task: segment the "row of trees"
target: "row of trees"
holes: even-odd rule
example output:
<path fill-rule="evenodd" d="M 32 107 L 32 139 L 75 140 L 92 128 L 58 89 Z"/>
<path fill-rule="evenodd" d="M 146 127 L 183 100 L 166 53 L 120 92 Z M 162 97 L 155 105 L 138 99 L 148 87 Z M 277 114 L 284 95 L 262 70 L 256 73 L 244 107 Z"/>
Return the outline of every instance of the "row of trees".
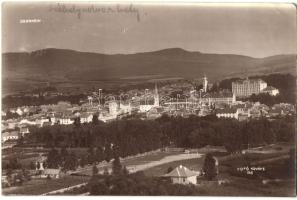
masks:
<path fill-rule="evenodd" d="M 60 101 L 67 101 L 73 104 L 79 104 L 81 99 L 84 99 L 86 96 L 82 94 L 78 94 L 80 95 L 71 95 L 65 96 L 65 95 L 49 97 L 45 97 L 41 96 L 37 97 L 33 96 L 15 96 L 9 95 L 2 98 L 2 101 L 3 109 L 15 108 L 23 106 L 36 106 L 52 104 L 56 104 Z"/>
<path fill-rule="evenodd" d="M 224 146 L 230 152 L 235 152 L 247 147 L 248 146 L 258 146 L 264 144 L 268 144 L 276 142 L 290 142 L 294 137 L 294 117 L 289 117 L 272 121 L 269 121 L 265 118 L 257 120 L 244 121 L 240 122 L 236 120 L 224 119 L 218 119 L 214 116 L 201 117 L 191 116 L 188 118 L 163 116 L 157 120 L 161 125 L 162 136 L 161 138 L 164 145 L 174 142 L 178 147 L 193 148 L 199 148 L 207 145 Z"/>
<path fill-rule="evenodd" d="M 265 118 L 259 120 L 241 121 L 226 119 L 219 119 L 214 116 L 199 117 L 193 115 L 188 118 L 170 116 L 165 115 L 155 120 L 124 119 L 105 124 L 100 122 L 78 125 L 56 125 L 47 127 L 32 129 L 30 133 L 24 138 L 25 143 L 43 143 L 49 147 L 85 147 L 90 148 L 89 153 L 88 160 L 110 160 L 110 151 L 113 145 L 119 148 L 119 156 L 124 157 L 146 152 L 174 144 L 176 147 L 197 148 L 207 145 L 216 145 L 225 146 L 229 152 L 234 152 L 240 150 L 248 145 L 255 146 L 277 142 L 290 142 L 294 136 L 294 117 L 289 117 L 270 121 Z"/>

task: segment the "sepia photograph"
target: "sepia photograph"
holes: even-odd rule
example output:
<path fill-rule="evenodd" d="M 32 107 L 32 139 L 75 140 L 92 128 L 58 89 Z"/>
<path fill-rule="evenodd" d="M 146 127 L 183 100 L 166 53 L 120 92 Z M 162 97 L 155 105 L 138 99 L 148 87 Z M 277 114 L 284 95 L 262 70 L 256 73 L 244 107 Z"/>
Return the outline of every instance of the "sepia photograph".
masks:
<path fill-rule="evenodd" d="M 297 34 L 296 5 L 289 3 L 247 3 L 151 2 L 79 1 L 33 2 L 29 1 L 13 2 L 2 2 L 1 121 L 1 196 L 8 196 L 200 196 L 229 197 L 296 197 L 296 139 L 295 135 L 296 105 L 296 68 Z"/>

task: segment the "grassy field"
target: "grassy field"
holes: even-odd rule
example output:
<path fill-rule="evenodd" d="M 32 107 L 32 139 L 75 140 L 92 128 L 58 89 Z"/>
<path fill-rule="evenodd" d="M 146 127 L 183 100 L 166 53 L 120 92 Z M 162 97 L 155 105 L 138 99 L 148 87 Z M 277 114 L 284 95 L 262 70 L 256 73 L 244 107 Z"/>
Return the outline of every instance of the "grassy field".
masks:
<path fill-rule="evenodd" d="M 156 152 L 151 154 L 139 157 L 133 158 L 130 159 L 122 162 L 123 165 L 135 165 L 144 164 L 149 162 L 161 160 L 161 159 L 167 157 L 165 156 L 177 155 L 181 153 L 179 152 Z"/>
<path fill-rule="evenodd" d="M 49 192 L 55 190 L 75 185 L 89 181 L 89 177 L 77 176 L 68 176 L 58 179 L 53 179 L 49 180 L 45 178 L 46 179 L 34 179 L 28 182 L 24 183 L 24 185 L 20 187 L 16 187 L 6 188 L 2 189 L 2 194 L 5 195 L 38 195 Z"/>

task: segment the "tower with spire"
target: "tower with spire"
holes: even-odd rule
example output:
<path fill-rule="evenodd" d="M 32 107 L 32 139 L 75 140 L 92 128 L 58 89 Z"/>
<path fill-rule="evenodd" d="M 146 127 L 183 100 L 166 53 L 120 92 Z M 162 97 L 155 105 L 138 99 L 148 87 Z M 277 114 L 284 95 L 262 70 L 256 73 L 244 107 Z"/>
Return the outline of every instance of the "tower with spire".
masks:
<path fill-rule="evenodd" d="M 157 86 L 157 84 L 155 84 L 154 100 L 154 105 L 155 107 L 159 107 L 160 105 L 159 100 L 159 96 Z"/>
<path fill-rule="evenodd" d="M 204 73 L 203 82 L 203 91 L 206 92 L 207 92 L 208 82 L 206 75 Z"/>

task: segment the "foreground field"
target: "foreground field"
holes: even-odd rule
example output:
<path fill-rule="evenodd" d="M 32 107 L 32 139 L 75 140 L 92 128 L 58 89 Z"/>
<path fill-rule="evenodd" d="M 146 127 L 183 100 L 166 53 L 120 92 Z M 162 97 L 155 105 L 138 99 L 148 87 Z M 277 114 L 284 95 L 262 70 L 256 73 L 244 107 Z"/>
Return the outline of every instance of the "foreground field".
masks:
<path fill-rule="evenodd" d="M 30 181 L 25 183 L 23 186 L 6 188 L 2 189 L 2 194 L 5 195 L 40 195 L 54 190 L 58 190 L 58 189 L 67 187 L 75 185 L 89 181 L 89 177 L 79 176 L 67 176 L 59 179 L 49 179 L 51 180 L 45 179 L 34 179 Z"/>

